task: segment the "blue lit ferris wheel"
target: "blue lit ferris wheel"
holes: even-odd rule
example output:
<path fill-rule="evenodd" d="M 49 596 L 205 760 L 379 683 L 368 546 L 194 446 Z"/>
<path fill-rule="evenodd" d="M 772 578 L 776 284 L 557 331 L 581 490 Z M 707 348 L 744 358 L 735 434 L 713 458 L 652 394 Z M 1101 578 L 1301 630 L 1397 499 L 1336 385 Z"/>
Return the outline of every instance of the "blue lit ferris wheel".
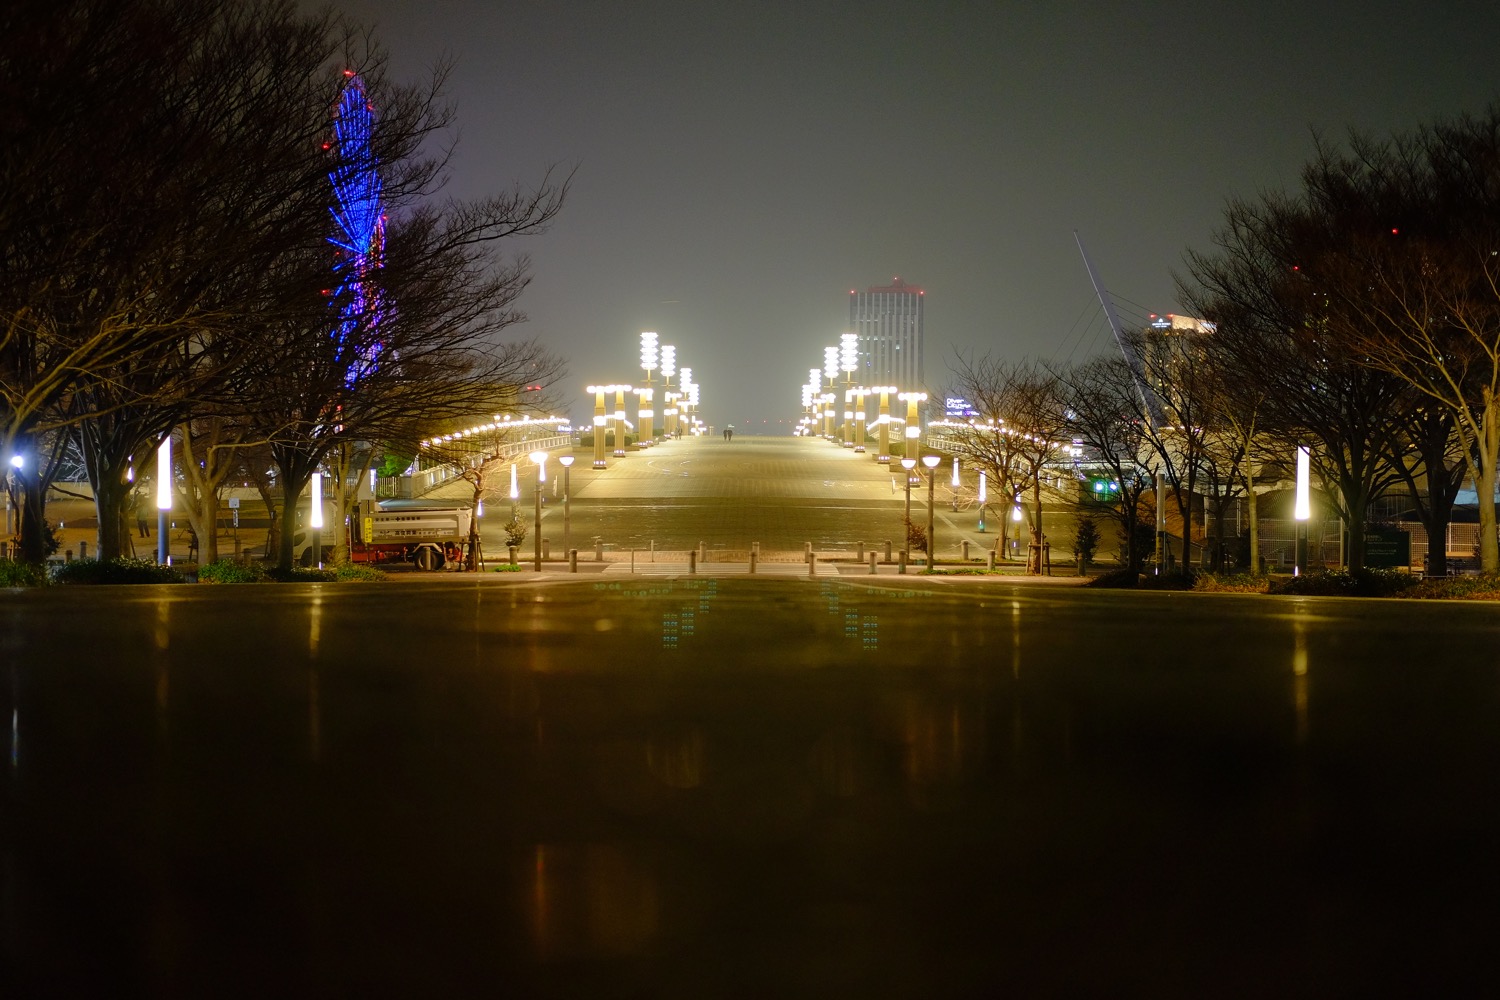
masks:
<path fill-rule="evenodd" d="M 383 264 L 385 223 L 381 186 L 372 141 L 374 122 L 373 106 L 358 75 L 346 69 L 346 81 L 339 98 L 333 123 L 331 182 L 335 201 L 331 210 L 334 226 L 329 240 L 335 247 L 336 302 L 339 306 L 334 335 L 341 358 L 349 363 L 347 382 L 352 385 L 375 368 L 382 349 L 379 331 L 388 313 L 379 288 L 378 273 Z"/>

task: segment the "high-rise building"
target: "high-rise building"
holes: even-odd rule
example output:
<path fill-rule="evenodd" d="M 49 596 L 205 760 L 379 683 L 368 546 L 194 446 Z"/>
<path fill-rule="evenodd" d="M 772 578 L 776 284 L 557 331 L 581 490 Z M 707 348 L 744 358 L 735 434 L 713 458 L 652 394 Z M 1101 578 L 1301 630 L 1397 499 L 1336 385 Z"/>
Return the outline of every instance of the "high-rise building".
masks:
<path fill-rule="evenodd" d="M 894 385 L 905 391 L 919 391 L 923 388 L 924 290 L 895 277 L 889 286 L 872 287 L 863 292 L 851 290 L 849 294 L 849 330 L 858 336 L 859 367 L 853 378 L 865 385 L 885 384 Z"/>

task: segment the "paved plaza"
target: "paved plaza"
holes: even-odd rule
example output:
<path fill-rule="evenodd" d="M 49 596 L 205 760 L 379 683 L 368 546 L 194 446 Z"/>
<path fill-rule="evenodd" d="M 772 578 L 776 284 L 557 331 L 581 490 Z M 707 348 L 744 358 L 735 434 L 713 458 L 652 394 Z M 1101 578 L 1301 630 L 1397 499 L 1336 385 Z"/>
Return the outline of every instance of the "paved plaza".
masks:
<path fill-rule="evenodd" d="M 601 552 L 610 572 L 675 573 L 684 570 L 689 550 L 702 549 L 699 573 L 746 573 L 751 552 L 758 550 L 758 573 L 806 573 L 805 553 L 810 546 L 819 559 L 815 574 L 856 573 L 873 551 L 887 574 L 896 568 L 885 561 L 888 542 L 893 561 L 901 549 L 906 499 L 900 464 L 880 465 L 872 452 L 861 454 L 818 438 L 736 436 L 731 442 L 718 437 L 683 438 L 609 460 L 605 470 L 591 468 L 591 451 L 579 449 L 569 477 L 572 499 L 568 547 L 578 549 L 584 567 Z M 972 505 L 973 475 L 967 476 L 969 508 L 956 512 L 949 464 L 936 471 L 934 518 L 938 560 L 959 563 L 967 541 L 970 564 L 981 567 L 998 540 L 993 506 L 985 514 L 992 521 L 980 530 L 980 511 Z M 551 461 L 542 524 L 550 555 L 560 561 L 564 554 L 560 467 Z M 506 551 L 499 523 L 510 514 L 505 499 L 490 500 L 483 532 L 486 556 L 491 562 Z M 523 463 L 516 511 L 529 526 L 535 513 L 530 463 Z M 925 478 L 912 488 L 912 521 L 926 529 L 928 489 Z M 473 496 L 467 483 L 451 483 L 428 494 L 434 498 L 464 500 Z M 518 555 L 526 566 L 534 549 L 529 536 Z"/>

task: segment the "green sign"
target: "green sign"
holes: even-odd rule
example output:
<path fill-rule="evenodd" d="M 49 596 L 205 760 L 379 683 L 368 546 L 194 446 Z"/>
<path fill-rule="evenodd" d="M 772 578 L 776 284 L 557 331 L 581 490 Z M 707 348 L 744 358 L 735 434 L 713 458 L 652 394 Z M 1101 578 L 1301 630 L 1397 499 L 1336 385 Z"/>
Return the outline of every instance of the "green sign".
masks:
<path fill-rule="evenodd" d="M 1374 568 L 1385 568 L 1411 565 L 1410 552 L 1410 531 L 1387 529 L 1367 529 L 1365 533 L 1365 565 Z"/>

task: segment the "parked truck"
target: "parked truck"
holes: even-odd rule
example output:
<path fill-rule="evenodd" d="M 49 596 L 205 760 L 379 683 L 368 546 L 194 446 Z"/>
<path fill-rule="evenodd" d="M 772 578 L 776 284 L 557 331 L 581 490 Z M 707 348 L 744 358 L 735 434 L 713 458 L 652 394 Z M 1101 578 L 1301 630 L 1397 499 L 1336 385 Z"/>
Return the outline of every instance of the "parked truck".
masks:
<path fill-rule="evenodd" d="M 409 563 L 424 571 L 439 570 L 449 563 L 458 561 L 469 538 L 473 508 L 458 502 L 411 500 L 362 500 L 355 507 L 347 525 L 350 562 L 382 565 Z M 308 565 L 314 560 L 311 532 L 299 527 L 296 543 L 301 564 Z M 323 532 L 324 562 L 331 556 L 337 527 L 324 527 Z M 325 524 L 332 526 L 338 522 L 325 514 Z"/>

